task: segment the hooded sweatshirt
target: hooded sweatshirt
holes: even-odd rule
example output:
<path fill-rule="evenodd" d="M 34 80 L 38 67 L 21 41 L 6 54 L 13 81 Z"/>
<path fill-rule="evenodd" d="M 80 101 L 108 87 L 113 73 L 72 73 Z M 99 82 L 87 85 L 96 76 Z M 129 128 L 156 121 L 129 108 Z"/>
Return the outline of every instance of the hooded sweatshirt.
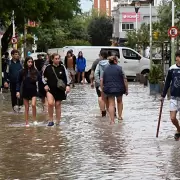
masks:
<path fill-rule="evenodd" d="M 80 71 L 85 71 L 86 65 L 86 59 L 83 57 L 78 57 L 76 60 L 77 70 Z"/>
<path fill-rule="evenodd" d="M 100 86 L 100 79 L 103 78 L 103 74 L 105 69 L 109 64 L 109 60 L 105 59 L 107 60 L 101 60 L 97 66 L 95 72 L 94 76 L 95 78 L 95 86 L 98 87 Z"/>

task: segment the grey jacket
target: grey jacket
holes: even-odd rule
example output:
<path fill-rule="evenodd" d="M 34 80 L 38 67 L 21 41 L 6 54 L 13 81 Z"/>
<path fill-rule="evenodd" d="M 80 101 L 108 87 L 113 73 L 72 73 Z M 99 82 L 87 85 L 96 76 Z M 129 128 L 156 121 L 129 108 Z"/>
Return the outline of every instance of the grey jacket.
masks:
<path fill-rule="evenodd" d="M 94 76 L 95 78 L 95 85 L 96 87 L 100 86 L 100 79 L 103 78 L 103 74 L 105 69 L 109 64 L 109 60 L 101 60 L 97 66 L 95 72 Z"/>

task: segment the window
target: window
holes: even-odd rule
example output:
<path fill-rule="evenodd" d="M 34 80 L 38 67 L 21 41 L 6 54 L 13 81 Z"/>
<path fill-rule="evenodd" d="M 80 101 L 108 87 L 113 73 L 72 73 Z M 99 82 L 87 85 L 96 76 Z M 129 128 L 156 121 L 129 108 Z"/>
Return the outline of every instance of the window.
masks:
<path fill-rule="evenodd" d="M 103 48 L 100 50 L 106 50 L 108 54 L 108 56 L 118 56 L 116 57 L 120 58 L 120 55 L 118 47 L 117 49 L 113 48 L 115 49 L 111 48 L 109 49 Z"/>
<path fill-rule="evenodd" d="M 129 49 L 122 49 L 123 57 L 126 59 L 137 59 L 135 60 L 139 59 L 139 55 L 133 51 Z"/>
<path fill-rule="evenodd" d="M 122 30 L 124 31 L 129 30 L 133 30 L 134 28 L 134 24 L 132 23 L 122 23 Z"/>

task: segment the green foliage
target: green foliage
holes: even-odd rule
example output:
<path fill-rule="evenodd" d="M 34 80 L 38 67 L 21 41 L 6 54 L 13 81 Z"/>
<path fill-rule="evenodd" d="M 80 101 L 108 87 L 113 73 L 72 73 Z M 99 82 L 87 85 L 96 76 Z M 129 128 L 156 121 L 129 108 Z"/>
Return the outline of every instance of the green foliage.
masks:
<path fill-rule="evenodd" d="M 88 41 L 84 40 L 76 39 L 71 39 L 73 40 L 69 40 L 65 41 L 66 45 L 65 43 L 64 46 L 90 46 L 91 45 Z"/>
<path fill-rule="evenodd" d="M 137 34 L 136 36 L 136 32 L 135 30 L 131 31 L 128 31 L 126 34 L 127 42 L 125 44 L 126 46 L 134 49 L 136 46 L 137 43 L 138 47 L 140 47 L 144 49 L 149 45 L 149 25 L 145 23 L 141 24 L 141 26 L 139 30 L 138 28 Z"/>
<path fill-rule="evenodd" d="M 45 23 L 41 24 L 41 26 L 36 29 L 36 32 L 34 32 L 38 37 L 38 45 L 39 49 L 47 51 L 46 50 L 49 48 L 59 48 L 68 45 L 89 45 L 88 41 L 89 37 L 86 30 L 86 27 L 84 26 L 85 22 L 83 18 L 80 16 L 78 15 L 73 18 L 69 20 L 55 20 L 50 23 Z"/>
<path fill-rule="evenodd" d="M 137 41 L 136 31 L 134 30 L 132 31 L 128 31 L 126 34 L 127 42 L 125 42 L 125 46 L 129 47 L 133 49 L 135 48 L 138 40 Z"/>
<path fill-rule="evenodd" d="M 24 24 L 24 19 L 29 19 L 44 22 L 50 22 L 53 18 L 60 19 L 65 19 L 72 18 L 74 14 L 74 12 L 80 12 L 79 4 L 80 0 L 5 0 L 0 0 L 0 17 L 4 16 L 8 16 L 7 19 L 11 20 L 11 14 L 13 9 L 15 12 L 15 16 L 16 24 L 19 28 L 19 26 Z"/>
<path fill-rule="evenodd" d="M 153 64 L 148 75 L 148 79 L 151 84 L 159 84 L 157 83 L 163 80 L 163 70 L 162 65 L 154 64 Z"/>
<path fill-rule="evenodd" d="M 104 16 L 94 16 L 90 21 L 87 29 L 90 37 L 90 41 L 93 46 L 107 46 L 111 44 L 110 41 L 110 40 L 112 37 L 113 27 L 112 23 L 112 19 L 110 17 Z"/>

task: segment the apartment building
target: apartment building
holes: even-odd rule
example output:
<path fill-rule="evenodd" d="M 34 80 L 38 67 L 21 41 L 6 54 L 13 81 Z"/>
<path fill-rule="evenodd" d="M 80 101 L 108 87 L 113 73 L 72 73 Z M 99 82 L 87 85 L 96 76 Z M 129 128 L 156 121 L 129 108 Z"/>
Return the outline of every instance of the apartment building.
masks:
<path fill-rule="evenodd" d="M 104 12 L 107 16 L 111 16 L 111 1 L 113 0 L 94 0 L 94 3 L 93 8 L 100 14 L 104 14 Z"/>
<path fill-rule="evenodd" d="M 123 4 L 121 3 L 113 10 L 112 11 L 112 16 L 114 20 L 113 27 L 113 33 L 112 37 L 120 40 L 120 44 L 126 41 L 126 34 L 127 32 L 135 29 L 136 27 L 136 16 L 135 9 L 133 4 L 133 0 L 127 0 L 127 4 Z M 139 9 L 139 11 L 137 15 L 137 26 L 138 30 L 140 28 L 141 24 L 145 23 L 149 24 L 150 22 L 150 15 L 149 2 L 144 0 L 145 1 L 141 0 L 141 5 Z M 155 0 L 153 5 L 152 8 L 152 21 L 154 22 L 158 20 L 158 8 L 157 6 L 162 2 Z"/>

